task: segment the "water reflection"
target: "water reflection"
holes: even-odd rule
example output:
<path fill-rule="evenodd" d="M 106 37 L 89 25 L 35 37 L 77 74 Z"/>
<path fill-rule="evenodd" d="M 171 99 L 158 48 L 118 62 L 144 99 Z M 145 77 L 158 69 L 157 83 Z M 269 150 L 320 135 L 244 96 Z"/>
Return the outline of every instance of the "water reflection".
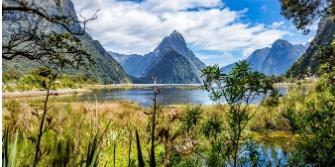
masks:
<path fill-rule="evenodd" d="M 59 100 L 70 101 L 94 101 L 96 100 L 100 102 L 116 100 L 122 100 L 133 101 L 143 106 L 151 106 L 152 102 L 153 93 L 151 88 L 136 88 L 132 89 L 97 89 L 91 93 L 79 95 L 68 96 L 60 97 L 55 98 Z M 191 89 L 169 88 L 160 88 L 161 93 L 157 97 L 159 103 L 164 105 L 177 104 L 196 104 L 207 105 L 215 103 L 209 98 L 209 94 L 205 91 L 200 89 Z M 285 89 L 278 88 L 281 94 L 285 93 Z M 256 103 L 260 101 L 261 97 L 257 97 L 254 102 Z"/>
<path fill-rule="evenodd" d="M 247 143 L 244 147 L 243 151 L 240 156 L 243 166 L 249 167 L 254 166 L 257 164 L 257 166 L 264 166 L 277 167 L 286 166 L 287 164 L 287 155 L 283 148 L 279 147 L 274 147 L 270 145 L 264 144 L 265 143 L 256 145 L 253 143 L 250 147 L 250 142 L 249 144 Z"/>
<path fill-rule="evenodd" d="M 127 89 L 123 90 L 109 89 L 99 89 L 87 94 L 69 96 L 57 97 L 58 100 L 71 101 L 92 101 L 96 99 L 100 102 L 110 101 L 115 100 L 122 100 L 133 101 L 137 103 L 142 106 L 150 106 L 152 103 L 153 92 L 151 88 L 137 88 L 135 89 Z M 197 89 L 190 89 L 168 88 L 160 88 L 160 93 L 157 98 L 158 102 L 163 105 L 176 104 L 203 104 L 205 105 L 214 103 L 210 99 L 207 92 L 203 90 Z"/>

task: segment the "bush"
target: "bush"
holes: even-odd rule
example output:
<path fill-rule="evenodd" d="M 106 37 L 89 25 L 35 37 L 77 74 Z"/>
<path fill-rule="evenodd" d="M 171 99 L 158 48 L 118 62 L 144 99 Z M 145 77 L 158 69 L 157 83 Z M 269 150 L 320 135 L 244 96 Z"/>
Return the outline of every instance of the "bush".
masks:
<path fill-rule="evenodd" d="M 15 91 L 20 90 L 18 91 L 36 90 L 40 90 L 42 89 L 42 85 L 41 85 L 43 78 L 36 74 L 36 69 L 28 73 L 21 75 L 18 74 L 14 72 L 9 73 L 9 72 L 4 74 L 3 79 L 4 90 L 9 91 Z M 85 84 L 89 84 L 96 83 L 95 81 L 91 81 L 80 76 L 59 75 L 55 83 L 52 87 L 52 89 L 66 88 L 77 89 L 75 88 L 80 88 Z"/>
<path fill-rule="evenodd" d="M 299 115 L 299 119 L 295 118 L 291 120 L 296 126 L 299 130 L 298 134 L 300 135 L 296 141 L 294 149 L 290 157 L 289 164 L 296 166 L 333 166 L 330 164 L 335 164 L 335 102 L 335 98 L 328 89 L 320 91 L 320 86 L 316 86 L 319 90 L 309 94 L 305 104 L 305 108 L 304 112 L 299 112 L 303 115 Z"/>

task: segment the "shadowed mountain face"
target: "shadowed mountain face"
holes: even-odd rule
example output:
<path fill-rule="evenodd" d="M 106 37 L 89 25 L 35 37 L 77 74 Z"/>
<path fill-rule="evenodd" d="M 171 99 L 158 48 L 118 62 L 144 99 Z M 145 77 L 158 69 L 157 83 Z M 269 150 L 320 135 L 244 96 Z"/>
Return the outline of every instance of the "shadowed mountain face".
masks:
<path fill-rule="evenodd" d="M 316 73 L 318 69 L 318 65 L 316 57 L 317 55 L 315 54 L 319 47 L 323 45 L 330 44 L 333 39 L 335 39 L 335 19 L 334 15 L 329 17 L 325 17 L 320 20 L 318 27 L 317 33 L 312 41 L 309 46 L 306 52 L 292 67 L 286 74 L 291 75 L 295 77 L 302 77 L 306 74 L 307 74 L 308 67 L 310 67 L 312 73 L 315 74 Z"/>
<path fill-rule="evenodd" d="M 143 78 L 147 78 L 156 77 L 157 83 L 199 83 L 200 81 L 192 67 L 192 65 L 188 59 L 183 56 L 172 49 L 167 49 L 163 51 L 162 50 L 162 55 L 160 60 L 156 62 L 146 74 Z"/>
<path fill-rule="evenodd" d="M 246 60 L 250 65 L 252 70 L 255 71 L 261 72 L 267 75 L 276 75 L 276 76 L 284 74 L 297 60 L 305 51 L 306 47 L 302 45 L 294 45 L 285 40 L 283 40 L 279 39 L 272 44 L 271 48 L 266 47 L 268 48 L 259 49 L 253 52 Z M 222 72 L 227 73 L 231 70 L 235 63 L 226 66 L 221 69 Z"/>
<path fill-rule="evenodd" d="M 89 34 L 85 33 L 84 35 L 77 36 L 80 40 L 85 49 L 90 53 L 95 61 L 95 63 L 85 68 L 77 69 L 67 69 L 63 72 L 71 75 L 84 76 L 88 77 L 101 83 L 122 83 L 127 81 L 127 75 L 122 68 L 118 62 L 113 59 L 100 43 L 99 41 L 93 40 Z M 23 27 L 26 27 L 38 25 L 39 31 L 46 33 L 53 32 L 60 33 L 69 32 L 59 25 L 51 24 L 51 23 L 31 14 L 16 12 L 5 13 L 3 15 L 3 42 L 7 40 L 12 31 L 9 31 L 9 26 L 14 29 L 19 27 L 15 27 L 17 22 L 14 18 L 19 18 L 23 15 L 30 21 L 22 22 Z M 73 18 L 75 20 L 77 20 L 76 12 L 75 12 L 73 4 L 71 0 L 34 0 L 35 4 L 37 8 L 41 8 L 45 10 L 50 16 L 65 16 Z M 5 73 L 5 71 L 14 69 L 20 72 L 25 72 L 37 67 L 40 66 L 36 61 L 32 61 L 27 59 L 20 58 L 9 61 L 3 60 L 3 69 Z M 80 29 L 80 26 L 78 22 L 74 21 L 70 26 L 75 31 Z M 13 2 L 10 0 L 4 0 L 3 4 L 10 4 Z M 30 0 L 28 0 L 28 2 L 33 2 Z"/>
<path fill-rule="evenodd" d="M 174 30 L 169 36 L 163 39 L 155 50 L 143 56 L 137 55 L 124 55 L 116 53 L 110 52 L 111 55 L 121 64 L 124 69 L 129 75 L 143 80 L 147 80 L 152 77 L 156 77 L 160 83 L 199 83 L 201 75 L 201 69 L 205 67 L 205 64 L 199 60 L 187 46 L 185 40 L 181 34 Z M 196 76 L 193 79 L 193 73 Z"/>

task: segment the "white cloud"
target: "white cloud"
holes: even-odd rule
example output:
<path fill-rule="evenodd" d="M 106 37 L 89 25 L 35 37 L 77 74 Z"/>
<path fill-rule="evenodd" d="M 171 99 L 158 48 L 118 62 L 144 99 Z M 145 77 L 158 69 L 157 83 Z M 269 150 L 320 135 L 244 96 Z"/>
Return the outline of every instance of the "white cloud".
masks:
<path fill-rule="evenodd" d="M 74 0 L 76 11 L 84 16 L 89 16 L 97 9 L 102 9 L 98 14 L 98 19 L 89 24 L 89 32 L 94 38 L 98 40 L 109 50 L 124 53 L 136 53 L 143 54 L 152 51 L 158 44 L 162 38 L 168 35 L 175 29 L 183 34 L 187 42 L 198 49 L 218 51 L 227 53 L 224 55 L 229 55 L 227 52 L 242 51 L 244 56 L 248 55 L 256 49 L 264 47 L 269 45 L 277 39 L 283 37 L 287 32 L 280 29 L 281 22 L 275 23 L 269 26 L 265 26 L 261 24 L 254 25 L 246 23 L 240 22 L 239 19 L 247 9 L 240 11 L 233 11 L 228 8 L 223 6 L 222 0 L 147 0 L 140 3 L 110 0 L 94 0 L 88 1 L 78 0 Z M 197 8 L 202 7 L 208 8 L 207 10 L 191 11 L 186 10 L 190 8 Z"/>
<path fill-rule="evenodd" d="M 207 63 L 207 65 L 212 65 L 217 64 L 221 67 L 223 67 L 229 64 L 231 64 L 241 59 L 241 58 L 234 57 L 234 55 L 228 52 L 224 52 L 226 53 L 209 54 L 197 54 L 200 60 Z M 218 61 L 219 60 L 221 61 Z"/>
<path fill-rule="evenodd" d="M 215 0 L 146 0 L 143 4 L 143 5 L 147 10 L 154 11 L 160 13 L 162 12 L 173 11 L 173 12 L 187 9 L 187 8 L 206 7 L 217 7 L 223 5 L 221 1 Z"/>
<path fill-rule="evenodd" d="M 272 25 L 273 28 L 279 28 L 283 26 L 285 24 L 284 21 L 279 21 L 281 22 L 273 22 Z"/>

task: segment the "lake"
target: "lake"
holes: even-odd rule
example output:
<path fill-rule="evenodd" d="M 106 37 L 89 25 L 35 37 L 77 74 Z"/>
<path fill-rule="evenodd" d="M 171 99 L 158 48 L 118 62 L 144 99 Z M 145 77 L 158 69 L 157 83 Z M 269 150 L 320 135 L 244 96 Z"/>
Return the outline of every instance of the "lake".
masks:
<path fill-rule="evenodd" d="M 96 89 L 89 93 L 75 95 L 63 96 L 53 97 L 58 100 L 65 101 L 94 101 L 96 100 L 100 102 L 119 100 L 133 101 L 137 103 L 142 106 L 148 107 L 152 104 L 153 93 L 153 89 L 149 87 L 144 88 L 120 89 Z M 213 103 L 209 97 L 207 92 L 203 90 L 194 88 L 178 88 L 163 87 L 159 88 L 160 92 L 157 97 L 158 103 L 163 105 L 178 104 L 199 104 L 208 105 Z"/>
<path fill-rule="evenodd" d="M 153 89 L 150 87 L 146 87 L 142 88 L 120 89 L 95 89 L 90 93 L 81 94 L 77 95 L 54 97 L 62 101 L 94 101 L 96 100 L 100 102 L 118 100 L 122 100 L 133 101 L 137 103 L 142 106 L 146 107 L 152 104 L 153 93 Z M 209 105 L 214 103 L 209 97 L 209 93 L 203 90 L 199 89 L 195 87 L 187 88 L 184 87 L 182 88 L 167 86 L 163 86 L 159 88 L 160 92 L 157 97 L 158 103 L 163 105 L 180 104 L 190 104 Z M 280 86 L 278 89 L 281 94 L 285 94 L 286 89 Z M 261 97 L 257 97 L 254 101 L 254 103 L 258 103 L 261 99 Z"/>

